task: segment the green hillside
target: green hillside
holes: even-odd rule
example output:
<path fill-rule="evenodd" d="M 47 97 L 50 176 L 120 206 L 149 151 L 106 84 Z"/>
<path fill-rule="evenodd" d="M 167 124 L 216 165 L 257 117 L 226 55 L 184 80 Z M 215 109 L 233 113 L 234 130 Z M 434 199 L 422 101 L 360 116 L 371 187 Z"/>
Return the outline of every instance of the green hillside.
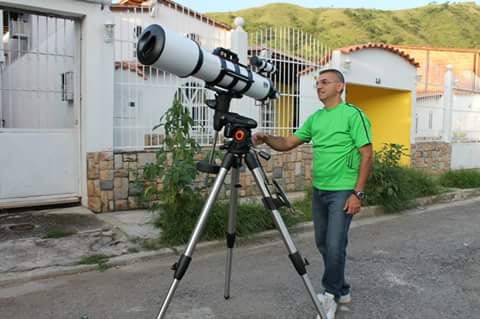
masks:
<path fill-rule="evenodd" d="M 381 42 L 389 44 L 466 48 L 480 48 L 480 7 L 473 2 L 468 3 L 438 4 L 433 3 L 423 7 L 405 10 L 389 11 L 370 9 L 341 9 L 327 8 L 309 9 L 289 4 L 273 4 L 234 12 L 220 13 L 207 13 L 208 16 L 233 26 L 234 17 L 240 16 L 244 18 L 246 22 L 245 29 L 250 32 L 265 29 L 271 27 L 289 27 L 298 28 L 311 34 L 332 48 L 342 47 L 357 44 L 371 42 Z"/>

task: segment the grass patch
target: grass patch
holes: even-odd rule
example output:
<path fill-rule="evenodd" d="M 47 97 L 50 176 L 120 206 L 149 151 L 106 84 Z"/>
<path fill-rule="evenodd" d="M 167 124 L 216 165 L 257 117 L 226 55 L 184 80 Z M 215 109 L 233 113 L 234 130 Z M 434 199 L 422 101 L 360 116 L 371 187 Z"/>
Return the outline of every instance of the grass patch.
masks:
<path fill-rule="evenodd" d="M 90 265 L 97 264 L 97 269 L 100 271 L 104 271 L 108 269 L 109 267 L 107 263 L 109 259 L 109 257 L 105 255 L 101 254 L 97 254 L 95 255 L 85 256 L 81 258 L 81 260 L 76 264 L 83 265 Z"/>
<path fill-rule="evenodd" d="M 434 180 L 431 175 L 419 170 L 405 167 L 385 165 L 381 163 L 375 163 L 372 173 L 368 181 L 365 191 L 367 195 L 364 206 L 376 205 L 380 205 L 384 207 L 386 212 L 395 212 L 412 207 L 414 204 L 414 199 L 421 197 L 439 194 L 442 190 Z"/>
<path fill-rule="evenodd" d="M 203 201 L 198 202 L 200 203 L 193 205 L 199 207 L 195 214 L 184 212 L 166 212 L 160 213 L 155 221 L 155 226 L 162 228 L 160 242 L 144 242 L 142 246 L 147 249 L 156 249 L 165 245 L 177 245 L 186 243 L 189 239 L 199 215 Z M 254 202 L 249 203 L 239 203 L 237 210 L 237 217 L 236 232 L 237 236 L 247 237 L 249 235 L 276 228 L 275 227 L 270 211 L 266 210 L 260 203 Z M 228 223 L 228 214 L 229 204 L 227 200 L 226 202 L 219 202 L 214 205 L 208 219 L 207 224 L 202 236 L 201 240 L 211 240 L 224 238 Z M 286 226 L 290 227 L 306 219 L 304 210 L 297 210 L 297 214 L 291 214 L 289 210 L 285 209 L 279 209 Z"/>
<path fill-rule="evenodd" d="M 292 205 L 297 213 L 300 222 L 304 222 L 311 221 L 312 219 L 312 191 L 313 191 L 312 187 L 308 187 L 305 192 L 305 196 L 303 199 L 294 201 Z"/>
<path fill-rule="evenodd" d="M 48 229 L 46 233 L 42 238 L 44 239 L 61 238 L 70 236 L 75 234 L 77 232 L 73 231 L 69 231 L 61 229 Z"/>
<path fill-rule="evenodd" d="M 449 171 L 443 174 L 439 178 L 439 182 L 442 186 L 447 187 L 462 188 L 473 188 L 480 187 L 480 171 L 476 170 L 458 170 L 454 171 Z"/>

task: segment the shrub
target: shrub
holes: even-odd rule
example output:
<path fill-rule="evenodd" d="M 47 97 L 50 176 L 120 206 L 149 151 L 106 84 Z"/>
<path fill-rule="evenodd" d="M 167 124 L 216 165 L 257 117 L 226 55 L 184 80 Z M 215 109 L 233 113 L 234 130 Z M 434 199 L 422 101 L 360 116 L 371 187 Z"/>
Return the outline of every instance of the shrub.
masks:
<path fill-rule="evenodd" d="M 156 215 L 154 221 L 155 226 L 161 228 L 160 242 L 167 244 L 182 244 L 188 241 L 203 207 L 205 200 L 200 189 L 194 188 L 193 183 L 197 176 L 197 172 L 194 158 L 199 150 L 198 146 L 189 134 L 192 123 L 192 119 L 187 111 L 177 99 L 172 106 L 161 119 L 166 121 L 160 125 L 165 127 L 165 146 L 159 149 L 156 155 L 156 162 L 148 165 L 144 168 L 145 184 L 143 195 L 143 200 L 147 202 Z M 274 224 L 270 213 L 260 203 L 238 204 L 236 233 L 242 236 L 274 228 Z M 201 239 L 213 239 L 224 238 L 227 226 L 229 201 L 216 202 L 210 211 L 208 220 Z M 300 215 L 291 215 L 282 210 L 281 212 L 288 227 L 303 219 Z M 163 184 L 163 188 L 159 190 L 157 186 L 158 181 Z"/>
<path fill-rule="evenodd" d="M 441 175 L 439 179 L 439 183 L 444 187 L 467 188 L 471 188 L 480 187 L 480 172 L 477 170 L 457 170 L 455 171 L 449 171 Z"/>
<path fill-rule="evenodd" d="M 199 146 L 190 135 L 190 131 L 193 121 L 187 109 L 181 104 L 179 100 L 175 99 L 172 105 L 162 117 L 160 126 L 164 126 L 165 136 L 164 145 L 156 152 L 156 162 L 147 165 L 144 169 L 145 185 L 142 199 L 148 203 L 150 208 L 157 214 L 155 224 L 161 228 L 166 237 L 171 232 L 185 233 L 192 220 L 196 220 L 202 204 L 202 198 L 198 190 L 193 188 L 193 183 L 197 175 L 196 165 L 194 157 L 199 151 Z M 162 183 L 162 188 L 157 187 L 157 182 Z"/>
<path fill-rule="evenodd" d="M 162 228 L 161 242 L 172 245 L 183 244 L 187 242 L 192 232 L 204 202 L 200 201 L 197 208 L 189 215 L 179 214 L 161 214 L 157 219 L 157 225 Z M 243 203 L 238 205 L 237 212 L 236 234 L 239 236 L 246 236 L 275 228 L 270 211 L 266 210 L 260 203 Z M 211 240 L 224 238 L 227 230 L 229 203 L 228 201 L 216 202 L 210 212 L 206 226 L 202 235 L 202 240 Z M 280 210 L 283 220 L 288 227 L 306 219 L 300 211 L 297 215 L 293 215 L 284 209 Z"/>
<path fill-rule="evenodd" d="M 397 144 L 384 144 L 381 150 L 375 153 L 375 158 L 372 173 L 368 181 L 366 188 L 367 197 L 365 203 L 367 205 L 382 205 L 387 212 L 398 211 L 410 207 L 413 199 L 424 196 L 437 194 L 440 188 L 436 185 L 431 176 L 418 170 L 399 166 L 399 162 L 402 155 L 406 155 L 404 146 Z"/>

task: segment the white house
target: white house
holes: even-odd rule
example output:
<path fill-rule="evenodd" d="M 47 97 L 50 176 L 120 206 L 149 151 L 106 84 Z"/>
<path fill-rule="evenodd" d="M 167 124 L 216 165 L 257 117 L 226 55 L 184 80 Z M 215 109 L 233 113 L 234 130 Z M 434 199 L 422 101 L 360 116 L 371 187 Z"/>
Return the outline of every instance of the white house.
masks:
<path fill-rule="evenodd" d="M 112 61 L 113 45 L 104 41 L 106 19 L 109 11 L 97 3 L 82 1 L 45 0 L 0 0 L 3 23 L 3 42 L 0 62 L 1 84 L 1 111 L 0 146 L 0 203 L 2 207 L 78 200 L 86 197 L 86 179 L 87 153 L 112 149 L 113 131 L 103 129 L 113 125 L 113 65 Z"/>
<path fill-rule="evenodd" d="M 383 143 L 392 143 L 403 144 L 408 150 L 415 140 L 415 134 L 412 125 L 415 112 L 416 86 L 416 70 L 418 63 L 402 51 L 391 46 L 383 44 L 369 43 L 334 50 L 331 56 L 326 57 L 329 61 L 329 66 L 337 68 L 343 71 L 347 82 L 345 97 L 347 102 L 355 104 L 365 111 L 373 123 L 374 148 L 380 148 Z M 300 81 L 301 85 L 302 95 L 314 97 L 314 78 L 318 73 L 318 67 L 302 73 Z M 299 101 L 301 109 L 310 111 L 302 114 L 307 116 L 319 107 L 319 102 L 311 98 L 304 98 Z M 409 159 L 405 158 L 403 162 L 407 163 Z"/>
<path fill-rule="evenodd" d="M 158 23 L 199 43 L 208 50 L 221 46 L 237 52 L 241 63 L 247 65 L 248 41 L 242 19 L 237 19 L 235 31 L 171 0 L 148 1 L 127 0 L 112 6 L 105 5 L 106 0 L 0 0 L 5 27 L 3 33 L 4 43 L 0 60 L 1 97 L 0 112 L 0 207 L 26 206 L 78 201 L 97 212 L 137 208 L 135 178 L 142 173 L 144 165 L 155 158 L 152 148 L 161 144 L 162 131 L 153 129 L 176 95 L 191 111 L 195 121 L 194 133 L 202 144 L 210 144 L 213 114 L 204 104 L 207 94 L 202 83 L 193 78 L 181 79 L 158 70 L 140 65 L 136 61 L 136 40 L 147 24 Z M 311 66 L 320 66 L 312 57 L 325 55 L 320 42 L 311 40 L 301 30 L 281 29 L 251 34 L 253 48 L 268 48 L 279 71 L 276 75 L 270 77 L 283 96 L 276 101 L 262 104 L 250 98 L 233 100 L 231 110 L 260 121 L 260 125 L 289 134 L 298 124 L 298 118 L 306 112 L 299 107 L 300 93 L 297 72 Z M 282 169 L 287 170 L 286 190 L 303 190 L 305 178 L 309 178 L 308 161 L 303 161 L 303 150 L 298 155 L 283 159 Z M 276 41 L 272 33 L 300 44 L 295 50 L 274 45 L 286 41 Z M 243 193 L 251 195 L 254 191 L 246 181 Z"/>
<path fill-rule="evenodd" d="M 177 79 L 157 71 L 153 74 L 135 65 L 135 41 L 145 25 L 159 23 L 198 41 L 205 47 L 230 46 L 230 34 L 228 26 L 214 21 L 188 8 L 167 0 L 148 2 L 139 9 L 130 8 L 136 1 L 122 1 L 122 5 L 113 5 L 111 11 L 107 0 L 1 0 L 0 4 L 3 29 L 3 44 L 0 57 L 0 207 L 8 207 L 79 201 L 98 210 L 98 202 L 102 200 L 95 191 L 101 188 L 111 197 L 114 181 L 113 172 L 103 173 L 104 165 L 112 166 L 115 146 L 137 145 L 129 140 L 122 145 L 122 134 L 131 129 L 137 130 L 135 116 L 139 114 L 137 106 L 142 104 L 141 116 L 143 128 L 151 131 L 151 124 L 156 124 L 162 112 L 161 107 L 167 107 L 178 89 L 186 86 Z M 191 100 L 198 102 L 192 94 L 196 84 L 191 85 L 181 93 Z M 144 133 L 135 133 L 133 139 L 145 138 Z M 108 164 L 99 164 L 98 159 L 104 160 Z"/>

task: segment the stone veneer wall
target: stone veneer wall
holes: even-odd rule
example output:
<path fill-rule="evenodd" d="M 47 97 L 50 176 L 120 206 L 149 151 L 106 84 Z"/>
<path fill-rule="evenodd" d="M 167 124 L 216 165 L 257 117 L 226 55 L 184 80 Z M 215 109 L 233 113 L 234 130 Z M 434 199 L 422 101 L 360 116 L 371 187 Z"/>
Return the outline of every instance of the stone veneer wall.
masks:
<path fill-rule="evenodd" d="M 411 149 L 412 155 L 411 159 L 412 163 L 412 167 L 420 169 L 429 171 L 435 173 L 439 173 L 444 172 L 450 170 L 451 166 L 451 161 L 452 149 L 451 144 L 443 142 L 437 141 L 417 141 L 416 144 L 412 144 L 412 148 Z"/>
<path fill-rule="evenodd" d="M 143 179 L 143 169 L 147 163 L 155 162 L 155 150 L 150 151 L 124 152 L 120 153 L 108 152 L 87 153 L 87 167 L 88 207 L 96 213 L 140 208 L 137 198 L 140 191 L 137 182 Z M 268 176 L 276 179 L 286 192 L 303 191 L 311 182 L 311 164 L 312 158 L 310 145 L 303 145 L 287 153 L 271 152 L 272 158 L 268 161 L 262 160 L 262 164 Z M 239 193 L 239 197 L 261 195 L 252 175 L 244 165 L 241 170 L 240 179 L 241 186 Z M 230 187 L 230 174 L 228 174 L 219 196 L 220 199 L 225 199 L 229 195 Z M 206 174 L 200 173 L 198 179 L 198 184 L 204 180 Z M 157 186 L 161 188 L 162 184 Z"/>

